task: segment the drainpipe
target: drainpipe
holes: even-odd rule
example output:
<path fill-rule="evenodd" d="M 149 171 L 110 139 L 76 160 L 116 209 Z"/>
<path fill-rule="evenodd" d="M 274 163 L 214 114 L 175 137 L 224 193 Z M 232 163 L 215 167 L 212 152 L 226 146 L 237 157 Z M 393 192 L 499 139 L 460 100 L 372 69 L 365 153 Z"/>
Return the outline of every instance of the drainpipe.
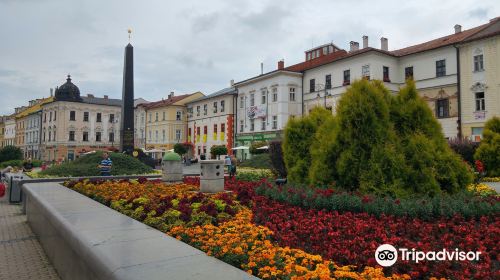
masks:
<path fill-rule="evenodd" d="M 457 122 L 458 126 L 458 137 L 461 138 L 462 136 L 462 129 L 461 114 L 462 116 L 461 107 L 461 85 L 460 66 L 460 55 L 459 48 L 456 44 L 454 46 L 456 50 L 457 68 L 457 92 L 458 112 L 458 118 Z"/>

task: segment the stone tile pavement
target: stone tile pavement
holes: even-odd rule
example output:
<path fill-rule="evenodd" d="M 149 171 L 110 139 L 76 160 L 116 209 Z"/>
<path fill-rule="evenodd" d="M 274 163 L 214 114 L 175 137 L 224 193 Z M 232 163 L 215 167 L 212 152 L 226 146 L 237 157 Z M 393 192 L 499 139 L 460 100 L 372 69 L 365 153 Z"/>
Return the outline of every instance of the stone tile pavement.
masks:
<path fill-rule="evenodd" d="M 21 213 L 21 206 L 17 205 L 11 205 L 1 200 L 0 205 L 0 280 L 8 280 L 12 279 L 19 280 L 38 279 L 42 280 L 51 279 L 60 279 L 52 265 L 51 265 L 40 244 L 27 223 L 26 216 Z"/>

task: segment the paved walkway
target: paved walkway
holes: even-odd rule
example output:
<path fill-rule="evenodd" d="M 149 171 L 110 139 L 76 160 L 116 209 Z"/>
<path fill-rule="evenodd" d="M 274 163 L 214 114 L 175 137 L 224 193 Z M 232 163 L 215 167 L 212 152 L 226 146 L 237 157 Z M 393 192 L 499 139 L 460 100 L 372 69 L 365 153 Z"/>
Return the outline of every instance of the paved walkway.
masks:
<path fill-rule="evenodd" d="M 7 280 L 13 279 L 18 280 L 39 279 L 43 280 L 48 279 L 59 279 L 55 270 L 49 262 L 40 244 L 27 223 L 26 216 L 21 213 L 21 206 L 15 205 L 10 205 L 6 202 L 2 201 L 0 204 L 0 280 Z"/>

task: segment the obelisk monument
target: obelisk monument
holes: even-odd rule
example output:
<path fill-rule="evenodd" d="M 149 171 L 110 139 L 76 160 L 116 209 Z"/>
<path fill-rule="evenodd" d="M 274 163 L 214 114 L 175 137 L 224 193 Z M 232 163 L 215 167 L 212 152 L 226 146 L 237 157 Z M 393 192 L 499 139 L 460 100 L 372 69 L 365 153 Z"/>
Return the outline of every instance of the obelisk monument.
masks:
<path fill-rule="evenodd" d="M 124 64 L 123 81 L 122 96 L 121 119 L 121 141 L 120 145 L 121 151 L 131 154 L 134 148 L 134 89 L 133 66 L 133 47 L 130 43 L 131 28 L 128 30 L 129 36 L 129 44 L 125 48 Z"/>

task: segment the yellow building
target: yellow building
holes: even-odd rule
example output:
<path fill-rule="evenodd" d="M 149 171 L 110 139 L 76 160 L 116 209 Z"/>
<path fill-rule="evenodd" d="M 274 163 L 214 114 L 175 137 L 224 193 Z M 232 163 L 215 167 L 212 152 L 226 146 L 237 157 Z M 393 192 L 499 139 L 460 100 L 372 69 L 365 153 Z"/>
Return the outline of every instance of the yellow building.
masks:
<path fill-rule="evenodd" d="M 474 141 L 480 141 L 483 131 L 484 123 L 495 116 L 500 116 L 500 17 L 492 19 L 487 25 L 479 26 L 480 30 L 459 44 L 460 70 L 460 80 L 462 127 L 462 135 L 469 137 Z"/>
<path fill-rule="evenodd" d="M 185 104 L 204 96 L 201 92 L 195 92 L 197 93 L 176 96 L 172 93 L 164 100 L 149 103 L 145 105 L 146 115 L 146 150 L 145 152 L 150 154 L 155 158 L 159 159 L 166 151 L 173 149 L 174 144 L 187 142 L 187 109 Z"/>
<path fill-rule="evenodd" d="M 3 148 L 4 144 L 5 125 L 5 121 L 4 123 L 5 118 L 4 116 L 0 116 L 0 148 Z"/>

